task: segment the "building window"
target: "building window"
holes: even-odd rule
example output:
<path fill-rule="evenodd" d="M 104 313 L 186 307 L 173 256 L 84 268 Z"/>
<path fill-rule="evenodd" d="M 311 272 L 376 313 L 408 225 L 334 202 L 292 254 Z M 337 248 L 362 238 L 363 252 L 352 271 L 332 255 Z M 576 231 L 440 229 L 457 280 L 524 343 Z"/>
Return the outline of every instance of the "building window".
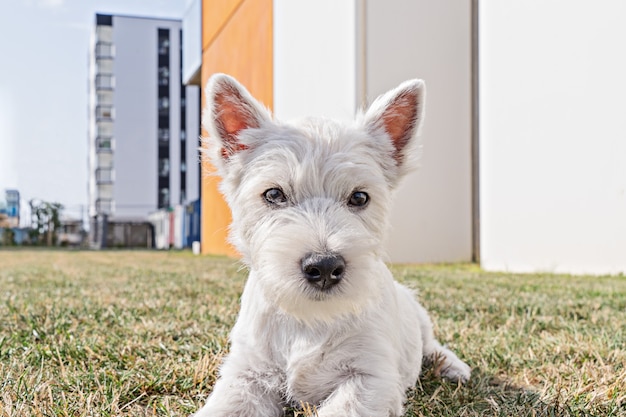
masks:
<path fill-rule="evenodd" d="M 162 177 L 168 177 L 169 175 L 170 166 L 169 159 L 164 158 L 159 160 L 159 176 Z"/>
<path fill-rule="evenodd" d="M 159 143 L 162 144 L 168 144 L 169 142 L 170 137 L 169 130 L 168 128 L 159 128 L 158 131 L 158 135 Z"/>
<path fill-rule="evenodd" d="M 103 14 L 97 13 L 96 16 L 96 25 L 101 26 L 113 26 L 112 15 Z"/>
<path fill-rule="evenodd" d="M 163 98 L 159 98 L 158 103 L 159 114 L 168 114 L 169 112 L 169 98 L 167 97 L 161 97 Z"/>
<path fill-rule="evenodd" d="M 158 73 L 159 84 L 160 86 L 164 86 L 169 85 L 169 69 L 167 66 L 163 66 L 159 68 Z"/>
<path fill-rule="evenodd" d="M 170 196 L 169 189 L 167 188 L 161 188 L 159 191 L 159 208 L 166 208 L 170 206 Z"/>
<path fill-rule="evenodd" d="M 186 139 L 187 138 L 186 131 L 186 113 L 187 109 L 186 96 L 187 90 L 182 78 L 183 71 L 182 67 L 183 57 L 183 51 L 182 42 L 183 34 L 181 29 L 179 32 L 180 45 L 179 56 L 179 71 L 180 79 L 178 80 L 180 87 L 180 123 L 179 127 L 180 137 L 180 153 L 179 158 L 180 174 L 179 178 L 180 196 L 180 203 L 183 204 L 186 202 L 187 188 Z"/>
<path fill-rule="evenodd" d="M 156 69 L 157 73 L 158 115 L 158 149 L 157 153 L 158 163 L 158 183 L 157 188 L 159 208 L 169 207 L 170 203 L 170 192 L 169 188 L 170 174 L 170 152 L 169 148 L 170 130 L 170 87 L 169 89 L 171 71 L 170 70 L 170 33 L 169 29 L 158 28 L 157 39 L 158 60 Z"/>
<path fill-rule="evenodd" d="M 169 38 L 169 33 L 161 35 L 161 33 L 159 33 L 159 37 L 158 52 L 161 55 L 169 55 L 169 45 L 170 47 Z"/>

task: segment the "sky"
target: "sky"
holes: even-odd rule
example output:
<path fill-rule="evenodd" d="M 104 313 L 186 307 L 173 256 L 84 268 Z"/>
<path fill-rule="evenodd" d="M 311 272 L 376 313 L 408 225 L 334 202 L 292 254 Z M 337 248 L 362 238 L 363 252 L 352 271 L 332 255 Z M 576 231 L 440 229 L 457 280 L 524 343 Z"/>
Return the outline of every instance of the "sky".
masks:
<path fill-rule="evenodd" d="M 188 0 L 9 0 L 0 4 L 0 25 L 2 32 L 0 39 L 0 199 L 4 199 L 4 188 L 14 188 L 20 191 L 23 203 L 33 199 L 63 203 L 66 216 L 80 218 L 82 210 L 87 210 L 87 82 L 89 37 L 94 25 L 95 13 L 117 14 L 172 18 L 181 18 L 188 4 Z"/>

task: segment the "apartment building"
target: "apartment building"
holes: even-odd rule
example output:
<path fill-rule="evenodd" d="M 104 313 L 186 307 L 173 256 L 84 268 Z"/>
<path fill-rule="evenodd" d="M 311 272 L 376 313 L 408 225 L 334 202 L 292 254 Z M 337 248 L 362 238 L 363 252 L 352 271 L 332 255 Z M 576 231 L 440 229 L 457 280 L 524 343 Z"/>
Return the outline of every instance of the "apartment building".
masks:
<path fill-rule="evenodd" d="M 96 14 L 89 56 L 89 94 L 88 173 L 89 212 L 93 225 L 100 216 L 107 215 L 109 219 L 124 221 L 144 221 L 156 210 L 190 202 L 199 198 L 199 158 L 198 153 L 200 92 L 198 87 L 183 85 L 181 77 L 182 54 L 181 49 L 182 36 L 181 21 L 175 20 L 100 14 Z"/>

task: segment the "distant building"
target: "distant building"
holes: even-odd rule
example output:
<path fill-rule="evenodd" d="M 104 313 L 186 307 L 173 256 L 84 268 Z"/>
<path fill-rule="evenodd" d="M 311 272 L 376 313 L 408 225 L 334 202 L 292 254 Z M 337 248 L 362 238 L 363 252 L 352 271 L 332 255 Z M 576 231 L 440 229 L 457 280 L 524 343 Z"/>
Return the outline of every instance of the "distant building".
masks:
<path fill-rule="evenodd" d="M 6 204 L 0 204 L 0 227 L 5 227 L 14 228 L 19 226 L 20 220 L 20 194 L 18 190 L 10 189 L 6 189 L 4 199 Z"/>
<path fill-rule="evenodd" d="M 69 219 L 61 220 L 60 226 L 57 232 L 57 244 L 61 246 L 78 246 L 82 244 L 85 237 L 85 233 L 83 227 L 83 221 L 74 219 L 74 220 Z"/>
<path fill-rule="evenodd" d="M 149 214 L 156 210 L 190 202 L 199 198 L 199 159 L 198 152 L 200 92 L 198 86 L 184 86 L 181 77 L 181 48 L 182 36 L 181 21 L 164 19 L 97 14 L 89 54 L 89 138 L 88 173 L 89 212 L 93 231 L 99 219 L 106 216 L 109 221 L 146 221 Z"/>

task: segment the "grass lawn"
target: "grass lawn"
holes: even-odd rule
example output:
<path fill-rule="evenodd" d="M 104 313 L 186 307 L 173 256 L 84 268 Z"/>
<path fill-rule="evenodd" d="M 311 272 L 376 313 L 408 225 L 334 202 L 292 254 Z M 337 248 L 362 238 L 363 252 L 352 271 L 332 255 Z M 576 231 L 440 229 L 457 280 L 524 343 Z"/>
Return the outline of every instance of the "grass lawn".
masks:
<path fill-rule="evenodd" d="M 186 416 L 197 409 L 210 391 L 220 361 L 227 349 L 227 335 L 235 320 L 245 275 L 231 259 L 194 256 L 188 253 L 135 251 L 85 252 L 33 250 L 0 250 L 0 416 Z M 471 265 L 427 266 L 394 266 L 397 279 L 420 290 L 421 300 L 432 315 L 438 337 L 474 368 L 471 381 L 464 387 L 441 381 L 430 368 L 409 395 L 405 416 L 626 416 L 626 277 L 577 277 L 553 275 L 521 275 L 486 273 Z M 291 410 L 287 416 L 305 416 L 304 412 Z"/>

